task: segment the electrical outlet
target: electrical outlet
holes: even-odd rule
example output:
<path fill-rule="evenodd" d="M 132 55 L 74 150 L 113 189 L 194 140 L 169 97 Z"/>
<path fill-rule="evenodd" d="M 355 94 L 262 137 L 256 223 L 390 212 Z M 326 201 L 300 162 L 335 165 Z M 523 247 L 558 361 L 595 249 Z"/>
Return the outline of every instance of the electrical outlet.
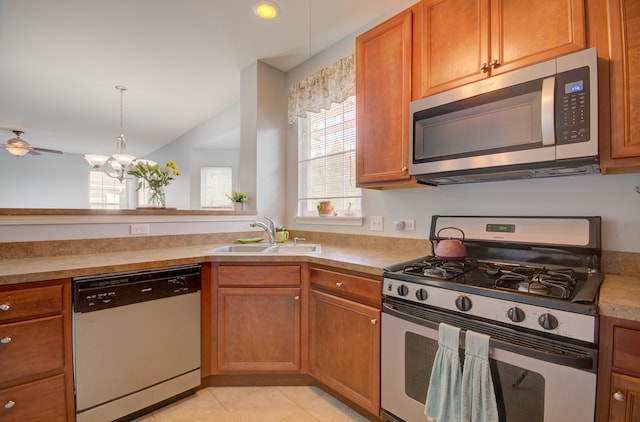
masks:
<path fill-rule="evenodd" d="M 133 235 L 149 234 L 149 225 L 147 224 L 131 224 L 130 227 L 130 234 Z"/>
<path fill-rule="evenodd" d="M 373 231 L 383 231 L 383 216 L 371 216 L 370 219 L 370 230 Z"/>
<path fill-rule="evenodd" d="M 415 220 L 402 220 L 404 223 L 404 230 L 407 231 L 415 231 Z"/>

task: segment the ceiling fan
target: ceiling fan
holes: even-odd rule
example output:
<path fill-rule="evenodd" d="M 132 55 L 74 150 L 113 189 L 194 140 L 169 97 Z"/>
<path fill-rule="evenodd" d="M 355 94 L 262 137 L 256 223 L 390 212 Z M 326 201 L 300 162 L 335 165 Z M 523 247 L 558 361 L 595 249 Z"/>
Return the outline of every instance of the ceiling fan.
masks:
<path fill-rule="evenodd" d="M 62 154 L 62 151 L 55 150 L 51 149 L 33 147 L 27 142 L 19 137 L 25 132 L 17 130 L 12 130 L 16 137 L 8 140 L 7 143 L 2 145 L 10 154 L 18 157 L 22 156 L 26 154 L 37 155 L 41 155 L 41 152 L 53 153 L 58 154 Z"/>

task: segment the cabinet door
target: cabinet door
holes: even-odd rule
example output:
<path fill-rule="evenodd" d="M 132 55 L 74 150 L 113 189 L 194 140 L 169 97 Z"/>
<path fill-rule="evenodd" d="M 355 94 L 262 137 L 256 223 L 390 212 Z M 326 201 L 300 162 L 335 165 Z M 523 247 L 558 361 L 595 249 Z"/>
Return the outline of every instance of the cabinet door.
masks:
<path fill-rule="evenodd" d="M 356 88 L 357 134 L 356 154 L 357 168 L 357 184 L 361 187 L 382 187 L 387 184 L 401 182 L 408 182 L 412 180 L 408 173 L 409 133 L 409 107 L 411 99 L 412 10 L 408 10 L 356 38 Z"/>
<path fill-rule="evenodd" d="M 615 373 L 613 373 L 611 379 L 611 389 L 612 395 L 609 419 L 610 422 L 636 422 L 640 421 L 640 378 L 632 377 Z"/>
<path fill-rule="evenodd" d="M 586 48 L 586 20 L 584 0 L 539 0 L 532 4 L 529 0 L 491 0 L 491 49 L 489 63 L 495 63 L 491 70 L 492 75 L 502 73 Z"/>
<path fill-rule="evenodd" d="M 414 48 L 418 50 L 417 59 L 414 65 L 414 99 L 422 98 L 426 96 L 488 77 L 489 73 L 481 70 L 482 64 L 489 62 L 489 0 L 424 0 L 422 4 L 420 26 L 416 30 L 416 36 Z"/>
<path fill-rule="evenodd" d="M 377 415 L 380 409 L 380 341 L 379 310 L 375 308 L 320 292 L 312 289 L 310 309 L 310 373 L 317 379 L 362 407 Z"/>
<path fill-rule="evenodd" d="M 610 78 L 611 100 L 611 136 L 610 145 L 605 145 L 601 152 L 602 164 L 603 168 L 628 167 L 635 167 L 635 171 L 640 165 L 640 87 L 640 73 L 637 69 L 640 65 L 640 2 L 633 0 L 608 0 L 610 43 Z"/>
<path fill-rule="evenodd" d="M 300 371 L 300 335 L 301 325 L 300 302 L 300 288 L 218 288 L 218 370 L 227 372 Z"/>
<path fill-rule="evenodd" d="M 65 394 L 65 377 L 62 373 L 55 376 L 34 382 L 23 384 L 10 388 L 0 390 L 0 419 L 4 422 L 44 421 L 51 422 L 62 422 L 73 419 L 67 415 L 65 405 L 66 401 Z"/>

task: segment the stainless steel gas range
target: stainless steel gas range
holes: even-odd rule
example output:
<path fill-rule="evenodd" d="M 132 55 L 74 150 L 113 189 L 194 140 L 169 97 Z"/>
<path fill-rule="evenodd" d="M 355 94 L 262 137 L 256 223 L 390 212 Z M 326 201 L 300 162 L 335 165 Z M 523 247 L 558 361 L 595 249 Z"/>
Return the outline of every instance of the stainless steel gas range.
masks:
<path fill-rule="evenodd" d="M 388 267 L 383 274 L 382 356 L 382 395 L 383 421 L 427 422 L 423 412 L 432 365 L 438 346 L 438 327 L 441 322 L 490 336 L 490 365 L 501 421 L 515 422 L 592 421 L 594 416 L 597 358 L 597 295 L 603 276 L 600 272 L 600 217 L 505 217 L 433 216 L 429 239 L 434 243 L 446 236 L 460 237 L 463 232 L 466 256 L 453 260 L 439 258 L 433 254 Z M 460 344 L 464 349 L 464 339 L 461 335 Z"/>

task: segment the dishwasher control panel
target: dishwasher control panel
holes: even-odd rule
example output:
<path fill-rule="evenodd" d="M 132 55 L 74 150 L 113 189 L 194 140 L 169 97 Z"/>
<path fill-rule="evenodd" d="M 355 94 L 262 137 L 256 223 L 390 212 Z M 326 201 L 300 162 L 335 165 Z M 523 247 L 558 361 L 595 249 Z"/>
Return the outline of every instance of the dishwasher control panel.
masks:
<path fill-rule="evenodd" d="M 198 292 L 201 288 L 201 268 L 197 265 L 187 265 L 129 272 L 114 273 L 96 276 L 79 277 L 73 279 L 74 305 L 74 313 L 80 313 L 89 312 L 174 296 Z"/>

